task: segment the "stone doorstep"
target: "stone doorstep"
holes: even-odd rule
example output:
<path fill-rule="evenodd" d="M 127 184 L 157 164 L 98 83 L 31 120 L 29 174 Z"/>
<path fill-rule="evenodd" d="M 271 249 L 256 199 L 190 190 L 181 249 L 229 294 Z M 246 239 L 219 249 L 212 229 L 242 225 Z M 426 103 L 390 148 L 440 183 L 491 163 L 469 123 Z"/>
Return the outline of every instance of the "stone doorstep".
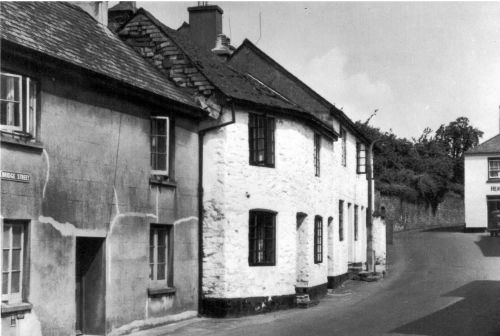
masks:
<path fill-rule="evenodd" d="M 111 331 L 107 336 L 120 336 L 125 335 L 136 336 L 151 335 L 155 335 L 155 329 L 166 326 L 172 324 L 189 320 L 194 320 L 198 315 L 198 311 L 186 311 L 181 313 L 172 315 L 144 320 L 135 321 L 128 324 L 120 327 Z"/>
<path fill-rule="evenodd" d="M 377 281 L 383 278 L 384 276 L 384 274 L 379 272 L 370 272 L 362 271 L 364 272 L 359 272 L 358 274 L 354 276 L 353 280 L 357 280 L 361 281 L 372 282 Z"/>

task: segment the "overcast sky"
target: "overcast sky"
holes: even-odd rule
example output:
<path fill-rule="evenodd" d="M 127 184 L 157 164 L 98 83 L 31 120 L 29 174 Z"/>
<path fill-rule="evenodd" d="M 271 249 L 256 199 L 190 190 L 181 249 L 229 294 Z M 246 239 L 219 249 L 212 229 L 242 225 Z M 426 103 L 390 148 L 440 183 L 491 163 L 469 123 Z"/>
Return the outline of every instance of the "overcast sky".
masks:
<path fill-rule="evenodd" d="M 265 52 L 335 105 L 340 108 L 353 120 L 366 120 L 375 108 L 380 110 L 372 120 L 372 124 L 385 130 L 392 129 L 399 137 L 418 137 L 426 126 L 434 129 L 461 116 L 469 117 L 472 124 L 485 132 L 482 141 L 499 133 L 500 77 L 500 3 L 445 3 L 426 2 L 422 3 L 346 2 L 208 2 L 219 5 L 224 11 L 222 28 L 236 47 L 247 37 Z M 147 9 L 168 26 L 176 28 L 188 19 L 187 7 L 196 6 L 198 2 L 137 2 L 138 6 Z M 259 12 L 262 19 L 261 37 L 259 42 Z"/>

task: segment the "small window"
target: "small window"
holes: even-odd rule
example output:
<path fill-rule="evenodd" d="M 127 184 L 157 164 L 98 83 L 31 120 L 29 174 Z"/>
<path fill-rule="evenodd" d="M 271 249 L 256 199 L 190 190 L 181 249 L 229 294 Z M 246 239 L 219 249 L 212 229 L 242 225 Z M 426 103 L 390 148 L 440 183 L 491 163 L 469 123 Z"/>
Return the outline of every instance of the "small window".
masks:
<path fill-rule="evenodd" d="M 320 175 L 320 155 L 321 141 L 321 137 L 319 134 L 315 133 L 314 136 L 314 162 L 315 172 L 315 176 L 319 177 Z"/>
<path fill-rule="evenodd" d="M 168 117 L 155 116 L 151 118 L 151 167 L 153 175 L 158 175 L 169 176 L 169 160 L 170 132 L 170 121 Z"/>
<path fill-rule="evenodd" d="M 347 135 L 345 129 L 341 128 L 340 131 L 340 136 L 342 140 L 341 145 L 341 155 L 342 155 L 341 159 L 342 164 L 344 167 L 347 166 L 347 153 L 346 149 L 347 145 L 346 141 Z"/>
<path fill-rule="evenodd" d="M 357 143 L 356 146 L 356 151 L 357 169 L 357 173 L 360 174 L 365 174 L 366 172 L 366 147 L 365 145 L 361 143 Z"/>
<path fill-rule="evenodd" d="M 171 225 L 151 225 L 150 230 L 149 258 L 150 270 L 150 279 L 152 285 L 168 286 L 172 285 L 172 263 L 171 256 L 172 252 Z"/>
<path fill-rule="evenodd" d="M 320 216 L 316 216 L 315 218 L 314 235 L 314 262 L 317 263 L 322 263 L 323 259 L 323 226 L 322 217 Z"/>
<path fill-rule="evenodd" d="M 249 266 L 271 266 L 275 265 L 275 227 L 276 213 L 268 211 L 256 210 L 252 210 L 249 214 Z"/>
<path fill-rule="evenodd" d="M 344 202 L 343 200 L 339 200 L 339 241 L 343 241 L 344 239 Z"/>
<path fill-rule="evenodd" d="M 275 161 L 274 145 L 275 141 L 275 120 L 274 118 L 262 115 L 249 114 L 249 139 L 250 161 L 251 165 L 274 167 Z"/>
<path fill-rule="evenodd" d="M 354 205 L 354 240 L 357 241 L 358 239 L 358 227 L 359 225 L 358 220 L 359 222 L 358 213 L 358 205 Z"/>
<path fill-rule="evenodd" d="M 22 301 L 23 279 L 25 252 L 25 225 L 21 223 L 4 221 L 3 228 L 3 258 L 2 281 L 2 301 L 9 303 L 17 303 Z"/>
<path fill-rule="evenodd" d="M 494 159 L 490 159 L 488 160 L 489 164 L 489 178 L 492 179 L 500 179 L 500 158 L 496 158 Z"/>
<path fill-rule="evenodd" d="M 2 131 L 29 138 L 34 138 L 36 134 L 36 122 L 37 104 L 36 100 L 37 94 L 37 86 L 35 81 L 27 77 L 19 75 L 7 73 L 0 73 L 0 126 Z"/>

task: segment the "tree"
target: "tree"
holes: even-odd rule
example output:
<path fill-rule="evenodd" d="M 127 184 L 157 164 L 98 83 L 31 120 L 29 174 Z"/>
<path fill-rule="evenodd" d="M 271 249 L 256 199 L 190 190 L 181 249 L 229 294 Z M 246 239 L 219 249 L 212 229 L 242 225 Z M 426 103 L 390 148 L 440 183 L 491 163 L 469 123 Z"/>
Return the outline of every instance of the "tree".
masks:
<path fill-rule="evenodd" d="M 465 117 L 460 117 L 446 125 L 442 124 L 436 132 L 435 140 L 443 144 L 448 156 L 454 161 L 453 174 L 453 182 L 463 184 L 464 180 L 463 169 L 464 171 L 463 155 L 466 151 L 478 145 L 479 141 L 483 134 L 483 132 L 469 124 L 469 119 Z"/>

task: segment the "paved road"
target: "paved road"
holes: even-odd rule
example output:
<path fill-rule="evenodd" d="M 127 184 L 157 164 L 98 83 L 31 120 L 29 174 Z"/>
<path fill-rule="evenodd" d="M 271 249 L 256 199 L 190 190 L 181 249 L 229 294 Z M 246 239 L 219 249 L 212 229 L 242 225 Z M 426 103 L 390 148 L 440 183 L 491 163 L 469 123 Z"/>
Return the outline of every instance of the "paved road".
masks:
<path fill-rule="evenodd" d="M 490 237 L 485 234 L 466 234 L 456 231 L 433 231 L 400 233 L 396 235 L 393 246 L 389 246 L 391 275 L 378 283 L 367 283 L 350 281 L 332 295 L 328 295 L 318 306 L 305 310 L 298 309 L 257 316 L 229 320 L 205 319 L 164 327 L 158 335 L 204 335 L 208 336 L 261 335 L 305 336 L 312 335 L 396 335 L 463 336 L 500 335 L 500 237 Z"/>

